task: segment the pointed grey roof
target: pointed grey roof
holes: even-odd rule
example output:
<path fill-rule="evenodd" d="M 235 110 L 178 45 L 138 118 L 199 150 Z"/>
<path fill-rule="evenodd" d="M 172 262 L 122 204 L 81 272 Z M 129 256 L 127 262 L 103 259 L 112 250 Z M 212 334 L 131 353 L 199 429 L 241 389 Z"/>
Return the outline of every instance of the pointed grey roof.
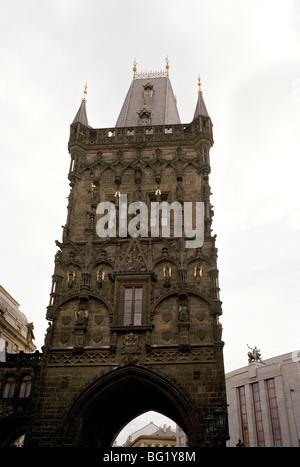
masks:
<path fill-rule="evenodd" d="M 81 123 L 86 126 L 89 126 L 87 117 L 86 106 L 86 100 L 87 99 L 83 98 L 81 104 L 77 113 L 72 123 Z"/>
<path fill-rule="evenodd" d="M 156 125 L 180 124 L 180 119 L 175 98 L 168 75 L 164 76 L 155 76 L 147 77 L 146 72 L 143 78 L 138 78 L 134 77 L 126 97 L 115 127 L 121 127 L 138 126 L 140 123 L 140 116 L 146 115 L 150 119 L 149 124 Z"/>
<path fill-rule="evenodd" d="M 201 90 L 199 90 L 198 95 L 197 105 L 196 106 L 194 115 L 194 119 L 199 116 L 204 116 L 209 117 L 209 115 L 203 98 L 203 94 Z"/>
<path fill-rule="evenodd" d="M 198 117 L 199 116 L 204 116 L 209 117 L 208 111 L 207 111 L 203 96 L 201 85 L 200 76 L 198 76 L 198 98 L 196 107 L 194 115 L 194 119 Z"/>

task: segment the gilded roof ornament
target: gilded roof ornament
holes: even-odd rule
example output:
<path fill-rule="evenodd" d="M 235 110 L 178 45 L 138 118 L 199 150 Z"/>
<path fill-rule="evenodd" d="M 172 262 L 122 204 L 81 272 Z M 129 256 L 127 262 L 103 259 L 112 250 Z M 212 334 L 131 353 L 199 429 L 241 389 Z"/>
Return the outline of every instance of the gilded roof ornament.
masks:
<path fill-rule="evenodd" d="M 133 74 L 134 72 L 133 79 L 137 78 L 136 77 L 137 67 L 136 68 L 137 63 L 135 58 L 133 65 Z"/>
<path fill-rule="evenodd" d="M 167 77 L 169 75 L 169 71 L 170 65 L 169 64 L 170 62 L 168 56 L 167 56 L 165 60 L 166 62 Z"/>
<path fill-rule="evenodd" d="M 200 75 L 198 75 L 198 93 L 201 93 L 202 92 L 201 83 Z"/>
<path fill-rule="evenodd" d="M 84 87 L 84 95 L 82 99 L 84 101 L 86 101 L 87 89 L 87 87 L 88 89 L 87 82 Z"/>

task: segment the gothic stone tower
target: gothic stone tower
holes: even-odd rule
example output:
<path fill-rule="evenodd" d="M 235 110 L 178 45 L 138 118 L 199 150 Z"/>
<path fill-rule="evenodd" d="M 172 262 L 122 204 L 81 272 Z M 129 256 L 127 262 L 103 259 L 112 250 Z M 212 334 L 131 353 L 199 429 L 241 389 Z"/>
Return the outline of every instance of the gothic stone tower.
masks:
<path fill-rule="evenodd" d="M 135 73 L 115 128 L 95 129 L 88 124 L 85 96 L 70 129 L 69 150 L 71 158 L 69 176 L 70 186 L 67 219 L 55 259 L 55 265 L 47 317 L 49 324 L 43 349 L 44 354 L 37 394 L 37 402 L 27 440 L 28 446 L 110 446 L 118 432 L 134 417 L 148 410 L 155 410 L 173 419 L 187 434 L 190 447 L 207 446 L 209 441 L 205 437 L 204 419 L 219 403 L 226 404 L 220 317 L 221 312 L 215 239 L 211 232 L 213 211 L 210 202 L 210 149 L 213 143 L 212 124 L 205 105 L 200 85 L 195 113 L 191 123 L 181 125 L 167 67 L 165 72 Z M 152 202 L 204 203 L 204 240 L 201 246 L 186 248 L 187 235 L 176 236 L 171 232 L 176 221 L 172 220 L 170 235 L 163 235 L 164 214 L 161 219 L 159 235 L 151 235 L 152 217 L 142 230 L 142 221 L 134 226 L 139 235 L 130 230 L 130 221 L 136 221 L 139 211 L 133 215 L 121 208 L 122 195 L 127 195 L 127 205 L 150 207 Z M 100 236 L 99 224 L 107 214 L 107 232 L 117 234 Z M 98 207 L 108 201 L 113 209 L 101 213 Z"/>

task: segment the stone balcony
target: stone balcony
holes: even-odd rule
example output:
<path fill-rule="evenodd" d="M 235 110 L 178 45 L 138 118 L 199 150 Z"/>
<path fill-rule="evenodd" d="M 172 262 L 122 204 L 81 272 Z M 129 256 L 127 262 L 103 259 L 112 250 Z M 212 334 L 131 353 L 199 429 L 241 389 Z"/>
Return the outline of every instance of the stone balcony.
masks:
<path fill-rule="evenodd" d="M 127 146 L 178 145 L 189 145 L 203 139 L 208 141 L 213 145 L 212 128 L 212 124 L 210 119 L 206 117 L 197 117 L 191 124 L 161 125 L 152 126 L 150 125 L 131 127 L 122 127 L 114 128 L 94 129 L 79 123 L 72 124 L 70 130 L 69 146 L 78 145 L 86 147 L 94 146 L 109 147 Z"/>

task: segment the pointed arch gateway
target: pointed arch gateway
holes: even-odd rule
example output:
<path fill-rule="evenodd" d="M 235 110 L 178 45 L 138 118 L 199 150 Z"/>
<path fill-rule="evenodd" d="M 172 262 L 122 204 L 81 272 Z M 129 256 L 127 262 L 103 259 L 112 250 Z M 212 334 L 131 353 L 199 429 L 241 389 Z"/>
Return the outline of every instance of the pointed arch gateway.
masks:
<path fill-rule="evenodd" d="M 110 447 L 116 437 L 126 424 L 139 415 L 150 410 L 156 411 L 170 418 L 184 430 L 193 446 L 201 446 L 203 441 L 202 428 L 198 418 L 196 409 L 181 389 L 161 375 L 146 368 L 135 365 L 129 365 L 114 370 L 91 383 L 78 397 L 69 411 L 64 425 L 63 444 L 75 447 Z"/>

